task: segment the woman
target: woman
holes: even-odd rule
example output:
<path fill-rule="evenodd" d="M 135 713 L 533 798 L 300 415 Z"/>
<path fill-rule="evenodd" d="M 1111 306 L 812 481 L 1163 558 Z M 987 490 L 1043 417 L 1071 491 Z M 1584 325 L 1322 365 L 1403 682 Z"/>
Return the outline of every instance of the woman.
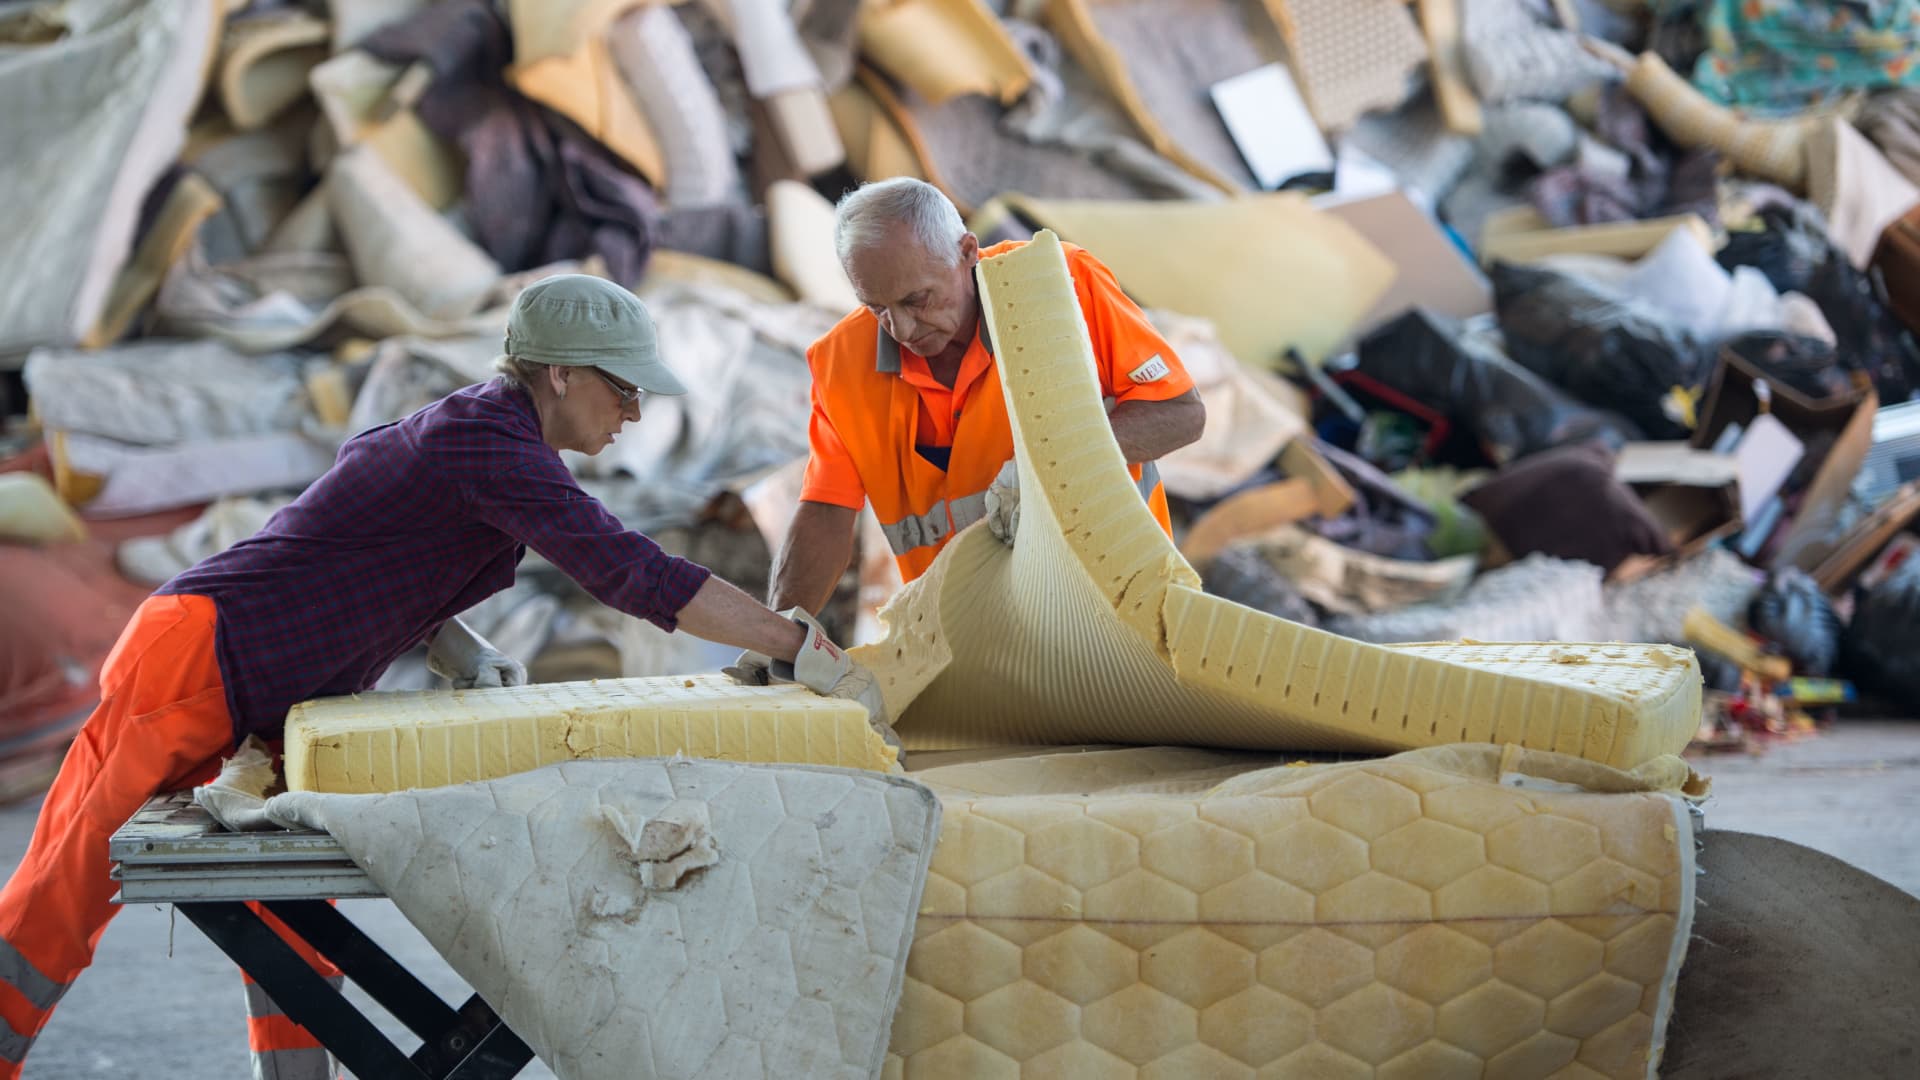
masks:
<path fill-rule="evenodd" d="M 558 451 L 599 452 L 640 415 L 646 394 L 682 395 L 686 388 L 660 358 L 652 320 L 632 293 L 600 278 L 564 274 L 529 286 L 511 310 L 500 376 L 347 441 L 332 468 L 253 537 L 173 578 L 139 608 L 102 668 L 100 705 L 82 729 L 45 801 L 26 857 L 0 894 L 0 1078 L 11 1080 L 62 993 L 91 960 L 95 941 L 114 913 L 107 847 L 110 834 L 155 794 L 201 783 L 249 733 L 277 742 L 288 707 L 306 699 L 368 690 L 397 656 L 428 640 L 430 666 L 460 688 L 524 683 L 525 671 L 463 625 L 455 615 L 512 584 L 517 564 L 530 546 L 606 604 L 637 617 L 793 665 L 793 679 L 820 693 L 861 700 L 884 727 L 877 687 L 804 612 L 775 613 L 698 565 L 673 557 L 621 523 L 577 486 Z M 249 985 L 250 1033 L 258 1076 L 327 1077 L 326 1051 Z M 292 942 L 325 974 L 328 966 L 296 940 Z"/>

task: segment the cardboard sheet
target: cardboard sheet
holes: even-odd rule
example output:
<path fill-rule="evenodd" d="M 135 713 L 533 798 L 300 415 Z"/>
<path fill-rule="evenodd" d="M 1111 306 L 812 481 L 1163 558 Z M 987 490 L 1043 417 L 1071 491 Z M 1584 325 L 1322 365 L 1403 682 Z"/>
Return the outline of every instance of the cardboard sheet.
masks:
<path fill-rule="evenodd" d="M 1113 270 L 1123 288 L 1140 304 L 1211 319 L 1224 342 L 1242 362 L 1258 368 L 1283 369 L 1288 347 L 1318 362 L 1351 337 L 1391 287 L 1396 273 L 1393 261 L 1338 216 L 1313 210 L 1302 196 L 1282 193 L 1250 196 L 1216 203 L 1041 200 L 1009 195 L 1003 202 L 1028 219 L 1087 249 Z"/>
<path fill-rule="evenodd" d="M 1461 320 L 1493 310 L 1490 282 L 1431 217 L 1400 192 L 1323 206 L 1325 213 L 1349 225 L 1393 263 L 1396 271 L 1391 286 L 1353 331 L 1357 340 L 1417 306 Z"/>

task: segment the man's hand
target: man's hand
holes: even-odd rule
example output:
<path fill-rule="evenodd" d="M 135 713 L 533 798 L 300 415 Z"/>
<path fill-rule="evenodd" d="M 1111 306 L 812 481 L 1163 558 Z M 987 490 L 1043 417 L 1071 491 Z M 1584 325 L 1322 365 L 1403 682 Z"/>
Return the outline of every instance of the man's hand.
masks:
<path fill-rule="evenodd" d="M 985 494 L 985 512 L 989 531 L 1005 544 L 1012 546 L 1018 529 L 1020 504 L 1019 475 L 1016 459 L 1009 459 L 1000 471 Z"/>
<path fill-rule="evenodd" d="M 449 679 L 455 689 L 495 688 L 525 684 L 528 676 L 523 665 L 495 648 L 456 617 L 448 619 L 429 647 L 428 666 L 431 671 Z"/>

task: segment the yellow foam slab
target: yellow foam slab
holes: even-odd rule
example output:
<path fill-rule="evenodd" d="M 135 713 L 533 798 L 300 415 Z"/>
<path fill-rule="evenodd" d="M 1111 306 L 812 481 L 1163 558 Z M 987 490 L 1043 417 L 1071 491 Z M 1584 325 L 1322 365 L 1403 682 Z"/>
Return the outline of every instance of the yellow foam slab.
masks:
<path fill-rule="evenodd" d="M 284 770 L 289 790 L 343 793 L 384 792 L 499 778 L 561 761 L 608 757 L 669 757 L 674 755 L 751 762 L 775 762 L 898 771 L 897 754 L 871 729 L 865 708 L 853 702 L 823 697 L 796 685 L 741 687 L 720 676 L 604 680 L 467 691 L 370 694 L 313 700 L 293 707 L 285 727 Z"/>
<path fill-rule="evenodd" d="M 1507 741 L 1624 767 L 1683 749 L 1697 726 L 1701 677 L 1692 652 L 1664 645 L 1542 646 L 1533 644 L 1384 647 L 1356 642 L 1209 596 L 1140 500 L 1110 433 L 1087 336 L 1058 238 L 1044 231 L 1026 246 L 982 262 L 978 272 L 1013 427 L 1022 494 L 1020 530 L 1010 551 L 982 527 L 966 530 L 883 613 L 887 637 L 851 651 L 878 676 L 899 734 L 910 750 L 1069 743 L 1179 744 L 1259 749 L 1397 750 L 1465 740 Z"/>
<path fill-rule="evenodd" d="M 1655 1076 L 1694 908 L 1694 841 L 1679 792 L 1693 779 L 1679 758 L 1658 758 L 1630 774 L 1563 755 L 1490 747 L 1439 747 L 1372 761 L 1295 768 L 1247 755 L 1165 748 L 1049 753 L 930 768 L 912 774 L 942 798 L 942 832 L 924 894 L 884 1077 L 924 1080 L 1092 1076 L 1130 1080 L 1166 1077 L 1648 1077 Z"/>

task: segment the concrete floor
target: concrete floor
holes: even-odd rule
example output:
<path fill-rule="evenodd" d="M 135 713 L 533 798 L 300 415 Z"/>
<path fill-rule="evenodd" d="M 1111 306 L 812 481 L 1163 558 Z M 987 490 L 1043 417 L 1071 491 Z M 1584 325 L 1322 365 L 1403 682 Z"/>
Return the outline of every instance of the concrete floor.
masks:
<path fill-rule="evenodd" d="M 78 981 L 39 1040 L 25 1071 L 26 1080 L 71 1080 L 139 1076 L 244 1077 L 248 1075 L 239 979 L 232 965 L 189 923 L 171 918 L 169 908 L 147 905 L 127 909 L 102 938 L 94 968 Z M 1853 722 L 1806 741 L 1777 745 L 1761 756 L 1716 754 L 1697 757 L 1696 767 L 1714 778 L 1714 795 L 1706 807 L 1708 827 L 1779 836 L 1832 854 L 1920 896 L 1920 722 Z M 385 901 L 345 901 L 342 909 L 450 1002 L 464 1000 L 468 989 Z M 26 847 L 38 805 L 31 801 L 0 809 L 0 865 L 9 874 Z M 399 1025 L 374 1008 L 371 1013 L 403 1048 L 413 1045 Z M 550 1079 L 552 1074 L 536 1062 L 523 1076 Z"/>

